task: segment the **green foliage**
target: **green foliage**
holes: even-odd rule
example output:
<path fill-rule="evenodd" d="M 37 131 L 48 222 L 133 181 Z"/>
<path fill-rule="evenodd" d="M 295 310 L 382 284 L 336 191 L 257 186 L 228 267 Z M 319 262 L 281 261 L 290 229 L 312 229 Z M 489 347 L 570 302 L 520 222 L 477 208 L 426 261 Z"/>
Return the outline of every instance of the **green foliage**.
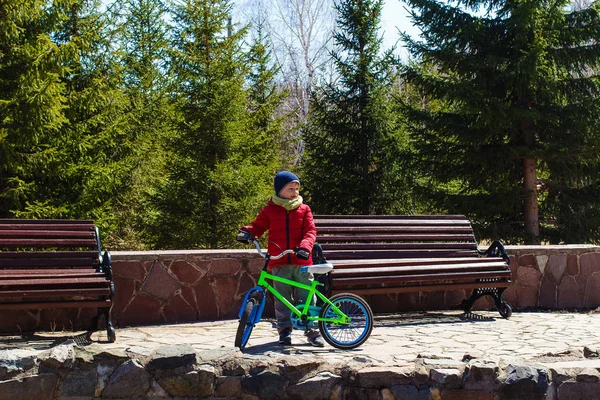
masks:
<path fill-rule="evenodd" d="M 410 122 L 414 145 L 418 151 L 415 160 L 420 173 L 430 179 L 424 190 L 436 205 L 453 213 L 464 213 L 477 222 L 480 235 L 491 238 L 501 238 L 510 242 L 548 240 L 554 242 L 597 241 L 598 211 L 598 178 L 600 133 L 597 121 L 599 80 L 596 74 L 600 53 L 596 42 L 600 28 L 597 5 L 584 11 L 565 13 L 566 1 L 460 1 L 453 5 L 431 0 L 405 1 L 413 9 L 412 20 L 423 30 L 423 41 L 404 37 L 412 56 L 435 69 L 404 65 L 403 77 L 441 107 L 406 106 L 404 110 Z M 537 216 L 524 205 L 533 196 L 534 204 L 539 204 L 543 224 L 540 237 L 531 237 L 532 231 L 523 228 L 522 221 L 537 223 Z M 537 178 L 538 187 L 532 191 L 523 184 L 526 176 Z M 525 160 L 532 160 L 536 170 L 524 168 Z M 577 203 L 567 203 L 574 196 L 579 199 Z"/>
<path fill-rule="evenodd" d="M 381 55 L 381 39 L 378 35 L 382 4 L 382 0 L 343 0 L 336 4 L 338 14 L 337 29 L 334 35 L 335 44 L 340 49 L 333 54 L 336 72 L 339 76 L 339 82 L 319 85 L 313 93 L 311 116 L 304 134 L 306 148 L 302 168 L 313 209 L 319 213 L 342 213 L 361 214 L 407 212 L 412 210 L 411 198 L 407 190 L 408 175 L 404 169 L 402 161 L 405 153 L 406 140 L 401 122 L 392 97 L 392 86 L 394 82 L 395 61 L 390 50 Z"/>
<path fill-rule="evenodd" d="M 276 145 L 281 138 L 280 122 L 272 119 L 272 113 L 282 98 L 274 92 L 272 81 L 274 72 L 268 68 L 268 57 L 264 43 L 256 42 L 248 57 L 243 47 L 246 28 L 236 30 L 230 25 L 231 5 L 228 0 L 196 0 L 178 6 L 175 11 L 175 23 L 173 71 L 177 85 L 173 100 L 177 110 L 177 133 L 167 142 L 171 157 L 167 160 L 168 180 L 156 189 L 156 202 L 158 213 L 154 216 L 153 229 L 157 246 L 163 248 L 214 248 L 233 245 L 237 228 L 250 219 L 267 198 L 266 186 L 278 163 Z M 249 89 L 245 86 L 249 75 Z"/>

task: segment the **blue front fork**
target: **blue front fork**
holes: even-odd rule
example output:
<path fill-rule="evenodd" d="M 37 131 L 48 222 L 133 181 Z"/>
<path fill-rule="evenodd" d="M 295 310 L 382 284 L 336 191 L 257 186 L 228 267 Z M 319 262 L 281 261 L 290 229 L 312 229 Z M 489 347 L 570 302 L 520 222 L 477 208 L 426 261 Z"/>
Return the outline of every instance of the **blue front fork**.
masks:
<path fill-rule="evenodd" d="M 254 296 L 261 299 L 257 307 L 254 308 L 249 318 L 247 323 L 255 326 L 260 320 L 265 307 L 266 299 L 265 291 L 262 287 L 258 286 L 251 289 L 247 292 L 243 301 L 239 312 L 237 317 L 241 318 L 246 306 L 248 299 L 256 293 L 258 293 L 258 296 Z"/>

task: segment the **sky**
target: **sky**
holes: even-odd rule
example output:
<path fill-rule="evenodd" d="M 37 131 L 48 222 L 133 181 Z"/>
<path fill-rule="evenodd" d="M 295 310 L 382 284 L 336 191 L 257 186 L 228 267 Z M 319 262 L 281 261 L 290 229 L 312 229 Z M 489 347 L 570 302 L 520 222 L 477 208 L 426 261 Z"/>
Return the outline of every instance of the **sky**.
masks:
<path fill-rule="evenodd" d="M 399 39 L 398 29 L 407 33 L 412 36 L 418 36 L 419 31 L 412 24 L 408 16 L 408 11 L 406 10 L 406 6 L 401 0 L 385 0 L 381 20 L 381 28 L 384 40 L 383 47 L 385 49 L 392 47 Z M 400 41 L 397 46 L 400 53 L 405 53 L 402 48 L 402 44 Z"/>

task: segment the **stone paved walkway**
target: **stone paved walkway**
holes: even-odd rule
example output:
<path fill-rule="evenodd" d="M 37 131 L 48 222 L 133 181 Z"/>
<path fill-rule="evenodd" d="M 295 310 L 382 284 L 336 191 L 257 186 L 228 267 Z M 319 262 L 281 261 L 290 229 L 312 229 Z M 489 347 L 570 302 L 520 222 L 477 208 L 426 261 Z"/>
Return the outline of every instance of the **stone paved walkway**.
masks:
<path fill-rule="evenodd" d="M 395 315 L 377 315 L 373 331 L 368 341 L 363 346 L 346 352 L 327 346 L 323 348 L 314 348 L 307 344 L 301 332 L 295 330 L 293 338 L 295 346 L 283 347 L 277 344 L 277 337 L 272 320 L 261 321 L 254 330 L 244 353 L 251 356 L 269 356 L 278 357 L 284 354 L 311 354 L 332 361 L 348 361 L 362 359 L 376 365 L 398 365 L 418 358 L 445 359 L 450 364 L 474 358 L 502 363 L 537 364 L 560 367 L 585 367 L 600 368 L 600 359 L 596 352 L 600 347 L 600 313 L 567 313 L 515 312 L 509 320 L 501 319 L 496 312 L 480 312 L 466 317 L 459 312 L 446 311 Z M 70 337 L 92 350 L 118 352 L 122 351 L 131 355 L 148 355 L 161 346 L 177 344 L 189 344 L 196 350 L 232 350 L 237 324 L 235 320 L 173 325 L 117 328 L 117 341 L 113 343 L 106 342 L 106 332 L 96 332 L 91 335 L 91 344 L 82 332 L 44 332 L 33 335 L 1 336 L 0 350 L 16 358 L 45 350 L 63 342 Z"/>

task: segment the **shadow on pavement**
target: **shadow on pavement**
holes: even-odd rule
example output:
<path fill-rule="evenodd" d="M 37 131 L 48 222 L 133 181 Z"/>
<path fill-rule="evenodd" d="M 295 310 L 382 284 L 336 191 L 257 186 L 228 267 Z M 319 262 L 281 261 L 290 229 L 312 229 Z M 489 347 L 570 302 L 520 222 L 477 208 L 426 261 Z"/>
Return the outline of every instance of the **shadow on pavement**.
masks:
<path fill-rule="evenodd" d="M 409 326 L 431 324 L 438 324 L 464 322 L 487 322 L 496 320 L 496 318 L 476 314 L 472 312 L 466 313 L 452 313 L 437 313 L 425 312 L 420 314 L 410 313 L 404 314 L 376 315 L 374 318 L 375 322 L 375 326 L 391 327 L 396 326 Z"/>

